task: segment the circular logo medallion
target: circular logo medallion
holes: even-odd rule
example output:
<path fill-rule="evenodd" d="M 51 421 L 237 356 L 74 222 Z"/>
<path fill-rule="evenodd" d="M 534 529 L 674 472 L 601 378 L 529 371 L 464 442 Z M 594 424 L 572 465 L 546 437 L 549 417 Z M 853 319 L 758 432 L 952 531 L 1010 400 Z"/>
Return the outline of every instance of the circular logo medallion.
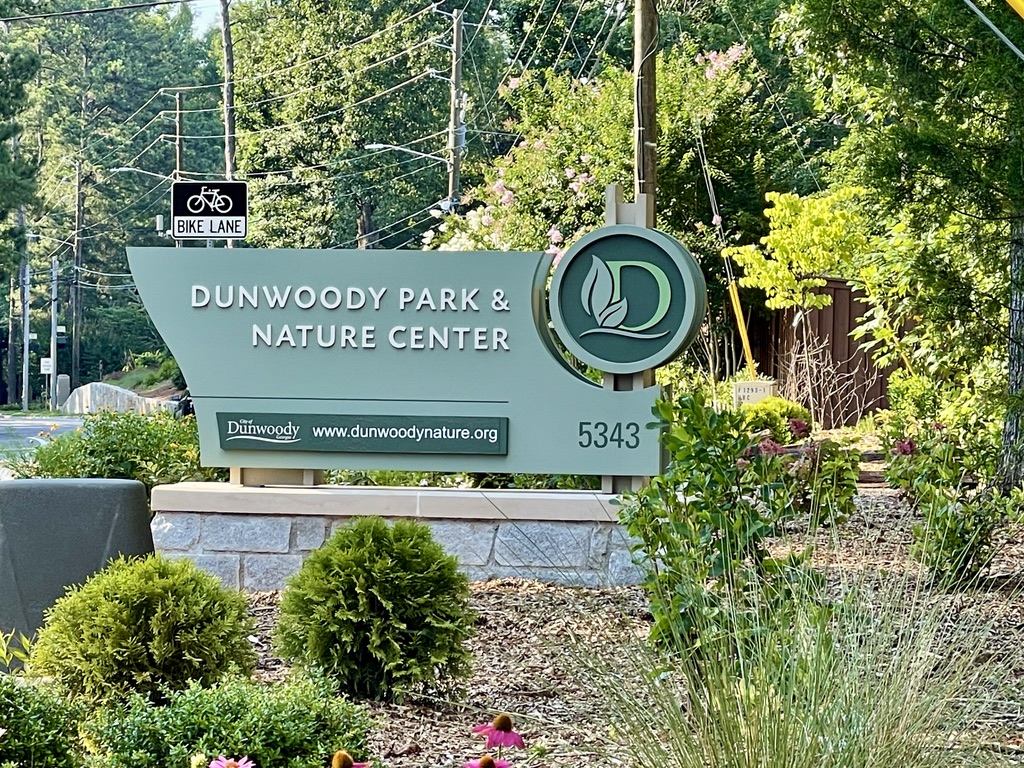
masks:
<path fill-rule="evenodd" d="M 655 230 L 626 225 L 616 225 L 594 231 L 573 245 L 561 260 L 552 279 L 549 297 L 549 309 L 555 332 L 567 349 L 582 362 L 607 373 L 629 374 L 660 366 L 678 356 L 695 338 L 707 308 L 707 293 L 703 275 L 689 251 L 676 239 Z"/>

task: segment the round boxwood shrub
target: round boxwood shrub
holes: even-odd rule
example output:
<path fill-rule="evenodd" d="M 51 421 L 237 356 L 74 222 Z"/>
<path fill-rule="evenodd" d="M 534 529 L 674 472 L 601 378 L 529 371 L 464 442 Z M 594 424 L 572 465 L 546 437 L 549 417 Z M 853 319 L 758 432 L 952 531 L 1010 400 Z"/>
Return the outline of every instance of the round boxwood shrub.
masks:
<path fill-rule="evenodd" d="M 378 518 L 361 518 L 339 529 L 324 546 L 310 555 L 300 570 L 290 580 L 281 600 L 281 614 L 275 637 L 279 652 L 286 658 L 309 669 L 321 669 L 353 696 L 387 700 L 418 686 L 436 687 L 468 676 L 470 653 L 462 643 L 472 635 L 474 615 L 468 604 L 468 579 L 458 571 L 456 558 L 447 555 L 433 539 L 428 526 L 412 521 L 399 521 L 391 525 Z"/>
<path fill-rule="evenodd" d="M 72 695 L 96 701 L 121 698 L 132 692 L 155 693 L 162 689 L 179 690 L 194 680 L 207 687 L 231 671 L 251 672 L 256 658 L 247 638 L 252 631 L 243 594 L 223 587 L 216 577 L 200 570 L 189 559 L 170 560 L 154 554 L 142 559 L 118 560 L 58 600 L 50 610 L 31 651 L 29 667 L 34 674 L 51 677 Z"/>
<path fill-rule="evenodd" d="M 73 710 L 66 702 L 42 688 L 17 681 L 13 676 L 0 673 L 0 728 L 5 731 L 0 737 L 0 765 L 27 766 L 44 766 L 48 768 L 79 768 L 82 763 L 76 747 L 77 719 Z"/>
<path fill-rule="evenodd" d="M 756 403 L 745 404 L 741 407 L 744 429 L 752 435 L 769 429 L 772 439 L 781 444 L 793 443 L 794 435 L 790 427 L 790 419 L 797 419 L 810 425 L 811 419 L 810 412 L 800 404 L 777 396 L 770 396 Z"/>

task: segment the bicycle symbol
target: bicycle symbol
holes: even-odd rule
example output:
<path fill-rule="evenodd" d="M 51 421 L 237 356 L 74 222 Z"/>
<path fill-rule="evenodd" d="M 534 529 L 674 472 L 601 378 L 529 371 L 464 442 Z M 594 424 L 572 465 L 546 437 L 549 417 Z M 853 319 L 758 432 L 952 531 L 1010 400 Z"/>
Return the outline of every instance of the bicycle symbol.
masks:
<path fill-rule="evenodd" d="M 194 214 L 198 214 L 204 210 L 225 214 L 231 210 L 232 206 L 232 201 L 230 197 L 218 192 L 217 188 L 208 188 L 203 186 L 200 192 L 188 198 L 186 204 L 189 211 Z"/>

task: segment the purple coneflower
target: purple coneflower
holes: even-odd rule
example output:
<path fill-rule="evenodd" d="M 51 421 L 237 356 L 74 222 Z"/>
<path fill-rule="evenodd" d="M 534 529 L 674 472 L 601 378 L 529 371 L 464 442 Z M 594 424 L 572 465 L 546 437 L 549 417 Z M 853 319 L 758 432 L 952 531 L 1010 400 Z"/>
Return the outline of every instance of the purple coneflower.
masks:
<path fill-rule="evenodd" d="M 469 761 L 463 764 L 463 768 L 508 768 L 509 764 L 507 761 L 500 759 L 494 759 L 489 755 L 485 755 L 478 759 Z"/>
<path fill-rule="evenodd" d="M 226 757 L 222 755 L 216 758 L 210 763 L 209 768 L 253 768 L 253 762 L 247 756 L 236 759 Z"/>
<path fill-rule="evenodd" d="M 513 722 L 508 714 L 499 714 L 492 722 L 478 725 L 472 729 L 473 733 L 479 733 L 487 736 L 486 749 L 505 746 L 512 747 L 525 748 L 522 736 L 513 730 Z"/>

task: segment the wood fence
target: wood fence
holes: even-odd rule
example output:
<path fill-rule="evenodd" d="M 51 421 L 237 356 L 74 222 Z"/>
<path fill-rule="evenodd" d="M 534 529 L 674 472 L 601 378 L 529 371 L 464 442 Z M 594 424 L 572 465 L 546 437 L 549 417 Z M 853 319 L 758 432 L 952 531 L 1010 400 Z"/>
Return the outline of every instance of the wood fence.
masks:
<path fill-rule="evenodd" d="M 760 372 L 773 377 L 779 382 L 779 395 L 809 405 L 817 422 L 827 429 L 854 424 L 865 415 L 887 406 L 887 378 L 889 371 L 877 368 L 859 342 L 849 335 L 867 309 L 862 293 L 854 290 L 843 280 L 829 279 L 819 291 L 833 297 L 830 306 L 803 314 L 793 310 L 775 311 L 772 315 L 751 318 L 749 326 L 753 353 Z"/>

